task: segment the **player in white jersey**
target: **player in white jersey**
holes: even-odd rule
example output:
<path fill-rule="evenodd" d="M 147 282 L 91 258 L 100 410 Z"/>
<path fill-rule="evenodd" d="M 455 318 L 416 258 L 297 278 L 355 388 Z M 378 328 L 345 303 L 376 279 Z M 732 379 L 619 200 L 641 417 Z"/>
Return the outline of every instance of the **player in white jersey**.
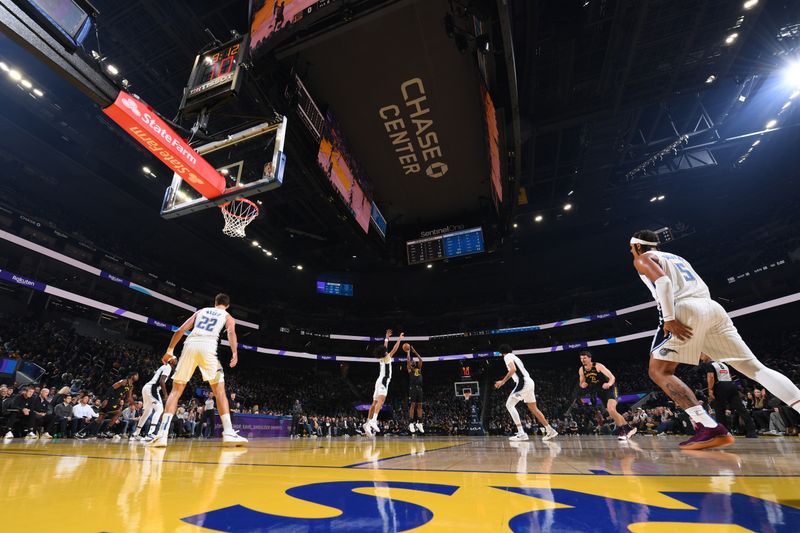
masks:
<path fill-rule="evenodd" d="M 535 396 L 535 385 L 521 360 L 512 351 L 509 345 L 504 344 L 499 347 L 508 371 L 504 378 L 495 382 L 495 389 L 501 388 L 509 379 L 513 379 L 515 386 L 507 400 L 506 406 L 517 428 L 517 433 L 508 439 L 514 441 L 528 440 L 528 436 L 523 429 L 519 415 L 516 408 L 517 403 L 521 401 L 525 402 L 532 414 L 546 430 L 543 440 L 548 441 L 559 434 L 552 428 L 542 412 L 537 407 Z"/>
<path fill-rule="evenodd" d="M 229 406 L 224 385 L 224 372 L 217 356 L 217 348 L 221 331 L 225 326 L 232 353 L 230 368 L 235 367 L 238 361 L 237 342 L 234 319 L 227 311 L 230 304 L 230 296 L 220 293 L 215 298 L 215 306 L 201 309 L 194 313 L 173 335 L 162 361 L 167 362 L 173 355 L 173 351 L 186 332 L 191 330 L 186 340 L 173 377 L 173 386 L 167 401 L 157 435 L 150 445 L 157 447 L 166 447 L 170 424 L 177 410 L 178 402 L 195 369 L 199 367 L 203 379 L 208 382 L 217 401 L 217 407 L 223 427 L 223 445 L 240 446 L 248 440 L 238 435 L 232 426 Z"/>
<path fill-rule="evenodd" d="M 151 379 L 143 387 L 142 392 L 143 410 L 142 414 L 139 418 L 136 429 L 131 439 L 133 440 L 143 440 L 150 443 L 155 437 L 155 432 L 158 427 L 159 420 L 163 411 L 163 400 L 168 396 L 166 386 L 166 382 L 173 370 L 177 361 L 177 357 L 171 356 L 166 363 L 161 365 L 153 375 Z M 147 435 L 142 439 L 141 435 L 141 431 L 146 421 L 149 419 L 152 413 L 152 418 Z"/>
<path fill-rule="evenodd" d="M 367 420 L 363 426 L 364 432 L 366 436 L 371 436 L 380 431 L 379 427 L 377 423 L 377 418 L 388 394 L 388 389 L 392 376 L 392 358 L 397 351 L 404 337 L 404 333 L 401 333 L 395 345 L 390 352 L 388 348 L 389 338 L 392 334 L 392 329 L 387 329 L 383 345 L 376 347 L 375 354 L 379 359 L 380 368 L 379 375 L 374 388 L 373 401 L 370 407 Z"/>
<path fill-rule="evenodd" d="M 709 416 L 690 388 L 673 374 L 680 363 L 698 365 L 702 353 L 717 361 L 725 362 L 749 378 L 759 383 L 792 408 L 800 413 L 800 390 L 784 375 L 763 365 L 744 342 L 724 309 L 710 298 L 708 287 L 684 258 L 658 250 L 658 238 L 654 231 L 644 230 L 635 233 L 630 242 L 630 250 L 634 258 L 633 265 L 657 302 L 660 318 L 660 324 L 650 350 L 649 376 L 675 403 L 689 414 L 696 428 L 696 435 L 679 445 L 684 449 L 701 449 L 728 445 L 735 441 L 727 429 Z"/>

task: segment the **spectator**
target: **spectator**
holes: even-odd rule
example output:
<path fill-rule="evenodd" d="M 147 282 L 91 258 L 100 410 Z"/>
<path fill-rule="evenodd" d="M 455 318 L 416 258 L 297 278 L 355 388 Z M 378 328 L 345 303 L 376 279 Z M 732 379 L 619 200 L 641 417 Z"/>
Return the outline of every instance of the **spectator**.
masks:
<path fill-rule="evenodd" d="M 140 411 L 137 411 L 137 407 L 136 403 L 131 403 L 122 411 L 121 432 L 122 435 L 128 436 L 132 433 L 138 422 Z"/>
<path fill-rule="evenodd" d="M 54 407 L 55 424 L 58 428 L 58 433 L 56 434 L 62 438 L 72 436 L 68 432 L 69 427 L 73 418 L 72 413 L 73 408 L 72 403 L 72 397 L 69 395 L 64 395 L 61 403 L 60 403 Z"/>
<path fill-rule="evenodd" d="M 21 388 L 17 396 L 12 399 L 7 408 L 7 426 L 9 430 L 5 437 L 8 438 L 13 438 L 17 424 L 19 424 L 20 429 L 19 433 L 27 438 L 34 439 L 38 437 L 34 432 L 35 416 L 33 412 L 33 403 L 34 387 L 30 386 L 26 386 Z"/>
<path fill-rule="evenodd" d="M 78 404 L 73 406 L 72 415 L 73 420 L 72 429 L 72 435 L 83 437 L 89 433 L 92 421 L 99 416 L 89 403 L 89 395 L 84 395 Z"/>
<path fill-rule="evenodd" d="M 52 425 L 55 420 L 53 410 L 52 399 L 49 394 L 50 392 L 48 388 L 44 387 L 40 391 L 38 396 L 32 401 L 34 416 L 34 433 L 42 439 L 52 439 L 51 433 L 53 430 Z"/>

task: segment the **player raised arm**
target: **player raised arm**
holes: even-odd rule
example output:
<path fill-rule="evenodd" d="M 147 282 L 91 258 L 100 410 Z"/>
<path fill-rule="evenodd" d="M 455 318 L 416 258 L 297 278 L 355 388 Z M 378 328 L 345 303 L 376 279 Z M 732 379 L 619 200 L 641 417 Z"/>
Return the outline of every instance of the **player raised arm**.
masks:
<path fill-rule="evenodd" d="M 162 361 L 168 360 L 169 356 L 173 356 L 174 349 L 186 333 L 193 328 L 197 312 L 196 312 L 184 322 L 174 333 L 171 339 Z"/>
<path fill-rule="evenodd" d="M 411 357 L 411 351 L 409 350 L 407 351 L 406 352 L 406 362 L 407 372 L 410 373 L 412 372 Z"/>
<path fill-rule="evenodd" d="M 638 273 L 652 282 L 655 288 L 656 298 L 662 313 L 664 323 L 663 327 L 665 334 L 672 333 L 680 340 L 690 339 L 692 335 L 692 329 L 676 319 L 674 297 L 671 280 L 666 274 L 652 255 L 645 253 L 635 256 L 633 263 Z"/>
<path fill-rule="evenodd" d="M 235 367 L 238 362 L 238 351 L 237 338 L 235 330 L 235 320 L 229 313 L 226 319 L 226 328 L 228 341 L 232 352 L 232 358 L 230 362 L 230 366 L 231 368 Z"/>
<path fill-rule="evenodd" d="M 580 388 L 584 389 L 588 387 L 588 383 L 585 380 L 585 378 L 583 366 L 581 366 L 578 371 L 579 375 L 579 380 Z"/>
<path fill-rule="evenodd" d="M 398 338 L 394 346 L 390 352 L 387 354 L 391 357 L 393 357 L 399 348 L 402 341 L 404 337 L 404 333 L 401 333 Z M 385 340 L 385 344 L 388 349 L 388 335 Z M 390 330 L 386 332 L 388 333 L 392 330 Z"/>
<path fill-rule="evenodd" d="M 596 366 L 597 370 L 599 371 L 608 378 L 608 381 L 602 385 L 602 389 L 608 389 L 615 385 L 615 377 L 613 373 L 606 367 L 602 363 L 597 363 Z"/>
<path fill-rule="evenodd" d="M 516 372 L 516 367 L 513 361 L 508 363 L 508 371 L 504 378 L 495 382 L 495 388 L 498 389 L 504 385 Z"/>
<path fill-rule="evenodd" d="M 423 359 L 413 346 L 414 345 L 411 345 L 411 349 L 414 353 L 418 361 L 419 368 L 421 369 L 423 364 Z"/>

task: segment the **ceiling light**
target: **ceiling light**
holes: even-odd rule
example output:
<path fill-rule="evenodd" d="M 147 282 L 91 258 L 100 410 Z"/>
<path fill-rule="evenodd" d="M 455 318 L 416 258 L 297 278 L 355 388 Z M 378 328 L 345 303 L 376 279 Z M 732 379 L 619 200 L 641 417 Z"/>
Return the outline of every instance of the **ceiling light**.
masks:
<path fill-rule="evenodd" d="M 433 268 L 433 265 L 430 263 L 426 265 L 426 268 L 431 269 Z"/>
<path fill-rule="evenodd" d="M 256 200 L 256 202 L 258 205 L 262 205 L 262 201 L 260 200 Z"/>
<path fill-rule="evenodd" d="M 563 208 L 566 212 L 567 211 L 571 210 L 573 206 L 572 205 L 571 203 L 568 203 L 563 206 Z"/>
<path fill-rule="evenodd" d="M 299 270 L 303 270 L 303 266 L 301 265 L 296 265 L 296 269 Z"/>
<path fill-rule="evenodd" d="M 43 97 L 44 95 L 44 93 L 40 90 L 38 88 L 34 88 L 33 91 L 34 94 L 39 97 Z"/>
<path fill-rule="evenodd" d="M 784 104 L 781 109 L 781 110 L 785 110 L 786 109 L 791 105 L 791 101 L 789 101 L 785 103 Z"/>
<path fill-rule="evenodd" d="M 771 119 L 771 120 L 767 122 L 765 127 L 768 129 L 774 128 L 777 124 L 779 122 L 775 119 Z"/>
<path fill-rule="evenodd" d="M 536 215 L 534 219 L 537 223 L 542 221 L 543 220 L 543 216 L 541 215 Z"/>
<path fill-rule="evenodd" d="M 220 171 L 222 175 L 227 175 L 229 174 L 229 170 L 227 169 L 223 169 Z"/>
<path fill-rule="evenodd" d="M 204 59 L 204 63 L 210 65 L 214 62 L 210 56 L 206 56 Z"/>
<path fill-rule="evenodd" d="M 725 39 L 725 44 L 730 45 L 734 43 L 737 39 L 739 35 L 737 32 L 735 32 L 728 35 Z"/>
<path fill-rule="evenodd" d="M 256 247 L 259 246 L 259 242 L 255 240 L 253 241 L 252 242 L 252 246 Z"/>
<path fill-rule="evenodd" d="M 658 198 L 656 197 L 652 197 L 650 200 L 651 203 L 655 202 L 655 200 L 656 202 Z"/>
<path fill-rule="evenodd" d="M 661 201 L 665 199 L 665 196 L 664 195 L 660 195 L 659 197 L 658 195 L 658 200 Z"/>
<path fill-rule="evenodd" d="M 761 140 L 759 140 L 761 139 L 757 140 L 751 145 L 754 146 L 758 146 L 756 145 L 760 144 Z"/>
<path fill-rule="evenodd" d="M 784 77 L 786 81 L 790 86 L 795 88 L 800 87 L 800 61 L 796 61 L 786 66 L 784 73 Z"/>
<path fill-rule="evenodd" d="M 20 84 L 24 87 L 28 89 L 30 89 L 32 88 L 32 84 L 29 80 L 25 79 L 20 80 Z"/>
<path fill-rule="evenodd" d="M 142 166 L 142 171 L 146 174 L 151 174 L 151 169 L 147 166 Z"/>
<path fill-rule="evenodd" d="M 757 5 L 759 0 L 748 0 L 744 2 L 743 7 L 745 10 L 749 10 L 756 6 Z"/>
<path fill-rule="evenodd" d="M 710 84 L 714 82 L 716 80 L 716 76 L 712 74 L 713 75 L 708 76 L 708 77 L 705 81 L 706 84 Z"/>
<path fill-rule="evenodd" d="M 6 72 L 7 72 L 10 70 L 8 66 L 3 62 L 0 62 L 0 69 Z"/>
<path fill-rule="evenodd" d="M 266 251 L 266 255 L 271 257 L 272 255 L 273 257 L 273 253 L 271 251 L 267 250 Z"/>
<path fill-rule="evenodd" d="M 568 194 L 568 196 L 569 196 L 573 195 L 574 191 L 575 190 L 570 190 Z"/>
<path fill-rule="evenodd" d="M 517 228 L 518 226 L 517 222 L 516 224 L 515 222 L 513 225 L 513 228 Z"/>
<path fill-rule="evenodd" d="M 789 99 L 792 100 L 798 96 L 800 95 L 800 90 L 798 90 L 794 92 L 790 95 Z"/>
<path fill-rule="evenodd" d="M 119 72 L 118 68 L 111 64 L 107 64 L 109 65 L 106 65 L 106 70 L 113 76 L 115 76 L 119 74 Z"/>
<path fill-rule="evenodd" d="M 738 101 L 743 103 L 744 102 L 746 101 L 746 96 L 744 95 L 739 95 L 738 100 Z"/>
<path fill-rule="evenodd" d="M 15 81 L 19 81 L 22 79 L 22 75 L 19 71 L 12 69 L 8 71 L 8 74 L 11 79 Z"/>
<path fill-rule="evenodd" d="M 357 259 L 357 256 L 355 255 L 352 256 L 353 259 Z"/>

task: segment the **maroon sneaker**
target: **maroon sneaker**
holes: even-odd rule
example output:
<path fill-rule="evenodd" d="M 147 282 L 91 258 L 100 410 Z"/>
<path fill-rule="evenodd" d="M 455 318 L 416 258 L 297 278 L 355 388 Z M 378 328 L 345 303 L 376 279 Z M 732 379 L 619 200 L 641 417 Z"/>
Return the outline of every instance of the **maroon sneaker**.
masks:
<path fill-rule="evenodd" d="M 695 430 L 695 435 L 689 439 L 679 444 L 680 448 L 686 450 L 697 450 L 727 446 L 733 443 L 735 439 L 724 425 L 720 424 L 713 428 L 708 428 L 698 423 Z"/>

